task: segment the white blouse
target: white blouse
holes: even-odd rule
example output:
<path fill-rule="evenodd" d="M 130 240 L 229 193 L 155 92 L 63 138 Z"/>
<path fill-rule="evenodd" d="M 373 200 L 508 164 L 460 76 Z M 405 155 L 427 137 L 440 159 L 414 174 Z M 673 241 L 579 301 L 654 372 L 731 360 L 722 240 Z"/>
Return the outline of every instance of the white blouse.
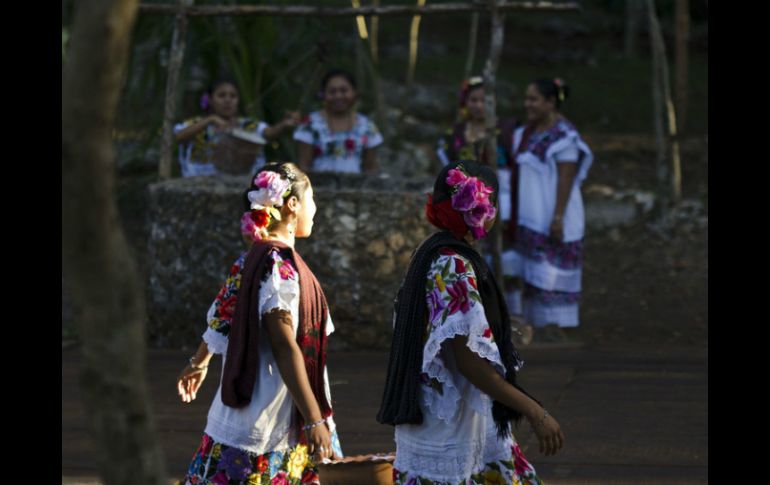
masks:
<path fill-rule="evenodd" d="M 293 401 L 280 375 L 267 333 L 263 326 L 259 336 L 259 370 L 250 404 L 241 408 L 228 407 L 221 400 L 221 383 L 209 411 L 205 432 L 216 441 L 258 454 L 274 451 L 284 451 L 296 445 L 296 435 L 292 432 L 294 413 Z M 277 252 L 271 252 L 274 262 L 271 270 L 267 272 L 261 284 L 259 299 L 259 309 L 263 315 L 275 309 L 285 310 L 291 314 L 295 335 L 298 327 L 299 305 L 299 275 L 290 260 L 283 260 Z M 222 331 L 222 320 L 218 319 L 217 309 L 223 305 L 219 295 L 210 308 L 208 316 L 209 326 L 203 336 L 211 352 L 223 354 L 223 369 L 228 339 Z M 239 273 L 245 254 L 236 263 L 239 269 L 230 272 L 238 275 L 227 279 L 229 283 L 239 285 Z M 331 403 L 328 373 L 325 368 L 324 375 L 326 398 Z M 327 336 L 335 330 L 330 316 L 326 324 Z M 329 418 L 328 422 L 331 433 L 336 429 L 333 419 Z"/>
<path fill-rule="evenodd" d="M 426 296 L 428 304 L 428 335 L 424 346 L 420 392 L 420 405 L 423 415 L 423 423 L 418 425 L 397 425 L 395 432 L 397 451 L 394 467 L 400 471 L 436 481 L 458 483 L 481 471 L 488 462 L 511 460 L 512 436 L 499 440 L 491 411 L 492 399 L 477 388 L 460 373 L 449 341 L 459 335 L 467 336 L 469 349 L 489 362 L 498 373 L 505 375 L 505 368 L 485 315 L 476 283 L 476 276 L 470 262 L 452 251 L 444 250 L 434 260 L 428 274 L 426 285 Z"/>

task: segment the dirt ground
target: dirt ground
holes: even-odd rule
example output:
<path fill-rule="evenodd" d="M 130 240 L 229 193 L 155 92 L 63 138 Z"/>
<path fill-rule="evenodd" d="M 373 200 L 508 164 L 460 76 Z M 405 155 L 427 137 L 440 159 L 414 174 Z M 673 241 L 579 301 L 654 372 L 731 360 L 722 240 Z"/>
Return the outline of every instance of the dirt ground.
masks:
<path fill-rule="evenodd" d="M 682 168 L 683 204 L 674 208 L 658 208 L 645 219 L 625 228 L 585 235 L 584 299 L 581 310 L 582 326 L 579 332 L 584 339 L 604 341 L 632 341 L 705 345 L 708 338 L 708 137 L 702 136 L 686 138 L 681 146 Z M 652 137 L 616 136 L 586 136 L 596 155 L 596 162 L 585 185 L 602 184 L 626 190 L 651 190 L 655 185 L 655 155 Z"/>

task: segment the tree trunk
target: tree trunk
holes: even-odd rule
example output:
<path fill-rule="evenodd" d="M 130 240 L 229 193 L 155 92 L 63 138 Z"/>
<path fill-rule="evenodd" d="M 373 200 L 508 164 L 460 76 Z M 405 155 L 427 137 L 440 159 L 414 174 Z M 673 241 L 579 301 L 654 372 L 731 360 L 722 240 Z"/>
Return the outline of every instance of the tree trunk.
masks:
<path fill-rule="evenodd" d="M 356 74 L 356 79 L 358 80 L 359 86 L 363 87 L 365 85 L 364 74 L 364 62 L 363 58 L 364 52 L 364 48 L 362 44 L 363 41 L 367 40 L 368 36 L 365 19 L 363 16 L 356 16 L 355 20 L 358 34 L 355 39 Z M 360 0 L 350 0 L 354 8 L 360 8 Z"/>
<path fill-rule="evenodd" d="M 370 22 L 370 48 L 372 60 L 376 66 L 378 63 L 378 39 L 379 21 L 379 17 L 375 15 L 371 17 Z M 372 6 L 376 8 L 380 7 L 380 0 L 373 0 Z"/>
<path fill-rule="evenodd" d="M 659 179 L 664 185 L 668 169 L 665 162 L 665 145 L 662 141 L 663 124 L 667 122 L 668 145 L 671 150 L 671 173 L 670 184 L 671 196 L 674 202 L 678 202 L 681 198 L 681 164 L 678 141 L 676 115 L 670 87 L 667 57 L 661 27 L 655 12 L 654 0 L 647 0 L 650 24 L 650 36 L 652 45 L 654 65 L 653 87 L 656 97 L 655 101 L 656 123 L 656 134 L 659 138 L 658 143 L 658 160 L 664 162 L 658 168 Z M 663 111 L 664 106 L 667 111 L 664 119 Z"/>
<path fill-rule="evenodd" d="M 166 95 L 164 111 L 163 134 L 161 149 L 161 158 L 159 168 L 159 178 L 163 180 L 171 178 L 171 169 L 174 137 L 173 132 L 173 124 L 176 113 L 176 106 L 179 75 L 183 61 L 186 44 L 186 37 L 188 21 L 186 14 L 180 11 L 176 16 L 175 25 L 173 33 L 166 89 Z M 192 0 L 177 0 L 180 6 L 192 6 Z"/>
<path fill-rule="evenodd" d="M 419 27 L 421 16 L 419 15 L 413 16 L 410 31 L 409 54 L 408 69 L 406 83 L 408 92 L 413 82 L 416 65 L 418 42 Z M 418 7 L 423 7 L 427 0 L 417 0 Z"/>
<path fill-rule="evenodd" d="M 114 193 L 116 171 L 111 136 L 129 53 L 130 41 L 138 6 L 137 0 L 84 0 L 77 5 L 68 57 L 62 72 L 62 248 L 63 268 L 71 285 L 83 355 L 83 365 L 80 378 L 85 411 L 93 440 L 95 460 L 105 484 L 165 484 L 164 462 L 156 436 L 149 404 L 145 376 L 144 301 L 137 275 L 120 223 Z"/>
<path fill-rule="evenodd" d="M 689 9 L 689 0 L 677 0 L 676 7 L 676 95 L 677 131 L 680 133 L 684 132 L 685 128 L 688 103 L 688 73 L 689 53 L 688 48 L 690 24 Z"/>

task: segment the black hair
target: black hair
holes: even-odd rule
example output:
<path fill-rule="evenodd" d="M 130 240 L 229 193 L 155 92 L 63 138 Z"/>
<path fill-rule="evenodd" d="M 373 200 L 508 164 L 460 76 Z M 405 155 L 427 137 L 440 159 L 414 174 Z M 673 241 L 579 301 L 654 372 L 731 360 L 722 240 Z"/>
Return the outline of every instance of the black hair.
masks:
<path fill-rule="evenodd" d="M 238 87 L 234 80 L 228 77 L 220 77 L 213 80 L 208 86 L 206 92 L 211 96 L 217 88 L 223 84 L 230 84 L 238 90 Z"/>
<path fill-rule="evenodd" d="M 243 194 L 244 210 L 247 211 L 251 210 L 251 203 L 248 197 L 248 193 L 253 190 L 258 190 L 254 183 L 258 174 L 265 171 L 271 171 L 279 174 L 283 179 L 292 180 L 290 193 L 284 199 L 295 195 L 301 201 L 307 189 L 310 185 L 309 177 L 293 163 L 289 162 L 270 162 L 262 167 L 251 177 L 249 188 L 245 190 Z"/>
<path fill-rule="evenodd" d="M 557 110 L 561 107 L 561 103 L 569 97 L 571 88 L 562 81 L 558 79 L 548 79 L 542 78 L 532 82 L 540 94 L 547 99 L 553 98 L 555 101 L 555 106 Z"/>
<path fill-rule="evenodd" d="M 357 90 L 357 85 L 356 80 L 353 74 L 346 70 L 338 68 L 335 68 L 328 71 L 323 77 L 321 81 L 321 92 L 324 92 L 330 80 L 335 77 L 342 77 L 347 80 L 354 90 Z"/>

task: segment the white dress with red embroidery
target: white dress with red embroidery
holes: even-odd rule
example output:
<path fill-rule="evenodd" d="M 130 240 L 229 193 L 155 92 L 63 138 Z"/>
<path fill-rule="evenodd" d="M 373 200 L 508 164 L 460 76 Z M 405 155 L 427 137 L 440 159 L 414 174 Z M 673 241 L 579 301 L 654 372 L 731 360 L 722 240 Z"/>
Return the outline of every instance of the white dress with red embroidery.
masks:
<path fill-rule="evenodd" d="M 293 401 L 281 376 L 266 331 L 260 327 L 259 344 L 259 370 L 250 404 L 242 409 L 226 406 L 221 399 L 221 382 L 209 411 L 205 433 L 212 437 L 215 441 L 258 454 L 279 450 L 288 450 L 297 444 L 295 434 L 291 432 L 293 427 Z M 282 257 L 277 250 L 269 253 L 273 260 L 272 268 L 268 270 L 262 280 L 259 297 L 259 309 L 263 315 L 276 308 L 290 312 L 296 334 L 298 323 L 299 301 L 299 276 L 291 261 Z M 234 314 L 242 267 L 248 253 L 244 253 L 233 265 L 226 281 L 208 312 L 208 327 L 203 336 L 210 352 L 223 354 L 223 369 L 231 320 Z M 328 374 L 325 368 L 324 374 L 326 397 L 331 402 Z M 327 336 L 335 330 L 330 317 L 326 324 Z M 331 417 L 329 423 L 330 432 L 334 433 L 336 426 Z"/>
<path fill-rule="evenodd" d="M 350 131 L 332 131 L 321 112 L 313 112 L 295 130 L 293 139 L 312 146 L 313 160 L 312 170 L 316 172 L 329 172 L 362 173 L 362 159 L 364 150 L 373 148 L 383 143 L 383 138 L 377 127 L 368 117 L 359 113 L 355 113 L 355 121 Z"/>
<path fill-rule="evenodd" d="M 204 129 L 187 141 L 179 144 L 179 159 L 182 177 L 222 175 L 213 162 L 214 148 L 222 139 L 223 134 L 217 131 L 213 124 L 209 124 Z M 239 117 L 237 121 L 238 127 L 264 138 L 264 131 L 270 126 L 266 123 L 249 118 Z M 184 121 L 175 125 L 172 131 L 175 135 L 190 126 L 202 120 L 202 117 L 198 116 Z M 257 169 L 266 163 L 264 151 L 260 149 L 248 174 L 255 173 Z"/>

